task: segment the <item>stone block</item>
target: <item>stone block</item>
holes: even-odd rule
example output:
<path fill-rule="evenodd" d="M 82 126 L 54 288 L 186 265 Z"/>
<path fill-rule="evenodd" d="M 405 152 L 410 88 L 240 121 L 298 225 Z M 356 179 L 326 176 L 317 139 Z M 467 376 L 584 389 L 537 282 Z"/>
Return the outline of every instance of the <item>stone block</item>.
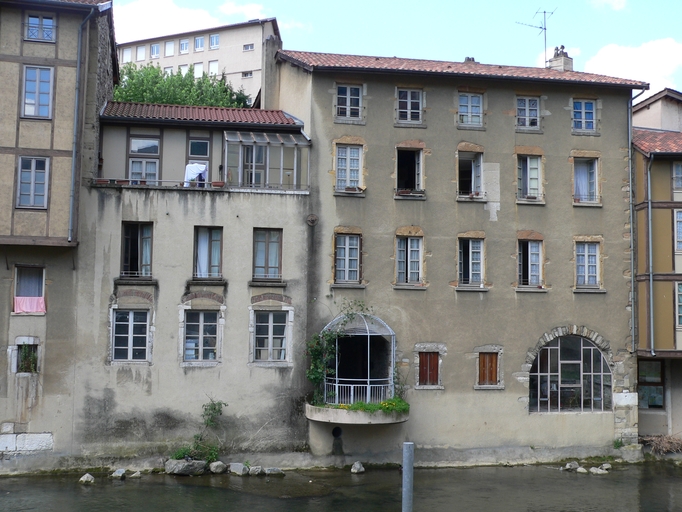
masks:
<path fill-rule="evenodd" d="M 264 469 L 260 466 L 253 466 L 249 468 L 249 475 L 252 476 L 257 476 L 264 475 L 265 473 Z"/>
<path fill-rule="evenodd" d="M 281 477 L 285 476 L 285 474 L 281 469 L 277 468 L 266 468 L 265 471 L 265 475 L 268 476 L 277 476 Z"/>
<path fill-rule="evenodd" d="M 133 479 L 141 479 L 142 477 L 140 471 L 136 471 L 136 472 L 126 478 Z"/>
<path fill-rule="evenodd" d="M 608 474 L 608 471 L 601 469 L 597 467 L 593 467 L 589 469 L 590 474 L 599 475 L 603 475 Z"/>
<path fill-rule="evenodd" d="M 598 467 L 598 468 L 607 471 L 611 469 L 612 469 L 612 465 L 608 463 L 605 463 Z"/>
<path fill-rule="evenodd" d="M 53 435 L 50 433 L 27 433 L 25 434 L 17 434 L 16 447 L 17 451 L 38 451 L 53 450 Z"/>
<path fill-rule="evenodd" d="M 110 478 L 114 479 L 123 480 L 126 478 L 126 470 L 124 469 L 116 469 L 110 476 Z"/>
<path fill-rule="evenodd" d="M 79 479 L 79 483 L 86 485 L 89 485 L 94 483 L 95 481 L 94 477 L 88 473 L 86 473 Z"/>
<path fill-rule="evenodd" d="M 14 432 L 14 423 L 12 422 L 5 422 L 1 424 L 0 425 L 0 434 L 13 434 Z"/>
<path fill-rule="evenodd" d="M 209 469 L 211 473 L 217 474 L 221 474 L 226 472 L 227 470 L 227 465 L 220 461 L 216 461 L 209 464 Z"/>
<path fill-rule="evenodd" d="M 240 476 L 244 476 L 249 474 L 249 468 L 243 464 L 241 463 L 231 463 L 229 466 L 229 470 L 231 474 L 234 474 Z"/>
<path fill-rule="evenodd" d="M 579 473 L 583 474 L 587 474 L 588 472 L 584 467 L 580 467 L 576 469 L 576 472 Z"/>
<path fill-rule="evenodd" d="M 571 461 L 567 463 L 564 469 L 571 471 L 573 471 L 577 470 L 580 466 L 578 462 L 574 461 Z"/>
<path fill-rule="evenodd" d="M 365 472 L 365 470 L 361 462 L 359 461 L 355 461 L 357 462 L 354 462 L 351 468 L 351 473 L 356 474 Z"/>
<path fill-rule="evenodd" d="M 16 434 L 0 434 L 0 451 L 3 452 L 12 451 L 16 451 Z"/>
<path fill-rule="evenodd" d="M 179 460 L 169 459 L 164 466 L 166 474 L 172 474 L 186 476 L 193 476 L 202 475 L 206 471 L 207 463 L 204 461 L 191 460 L 187 461 L 183 459 Z"/>

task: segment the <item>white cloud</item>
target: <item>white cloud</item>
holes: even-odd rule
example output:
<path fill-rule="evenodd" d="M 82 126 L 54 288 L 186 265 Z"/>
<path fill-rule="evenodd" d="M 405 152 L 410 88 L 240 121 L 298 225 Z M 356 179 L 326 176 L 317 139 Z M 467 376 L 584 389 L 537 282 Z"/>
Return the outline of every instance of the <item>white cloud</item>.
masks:
<path fill-rule="evenodd" d="M 114 2 L 114 15 L 116 39 L 118 43 L 150 38 L 164 35 L 201 29 L 224 24 L 221 20 L 213 16 L 207 10 L 178 7 L 173 0 L 135 0 L 122 6 Z"/>
<path fill-rule="evenodd" d="M 676 41 L 672 38 L 666 38 L 643 43 L 637 47 L 628 47 L 611 44 L 600 49 L 595 56 L 589 59 L 584 66 L 586 72 L 644 81 L 650 84 L 650 95 L 666 87 L 679 89 L 682 84 L 676 85 L 674 75 L 682 70 L 682 43 Z"/>
<path fill-rule="evenodd" d="M 596 7 L 606 6 L 610 7 L 614 10 L 621 10 L 625 8 L 627 0 L 591 0 L 591 3 Z"/>
<path fill-rule="evenodd" d="M 222 13 L 228 16 L 241 15 L 245 18 L 244 21 L 255 19 L 265 18 L 263 11 L 264 7 L 259 4 L 250 3 L 241 5 L 231 1 L 227 1 L 218 8 Z"/>

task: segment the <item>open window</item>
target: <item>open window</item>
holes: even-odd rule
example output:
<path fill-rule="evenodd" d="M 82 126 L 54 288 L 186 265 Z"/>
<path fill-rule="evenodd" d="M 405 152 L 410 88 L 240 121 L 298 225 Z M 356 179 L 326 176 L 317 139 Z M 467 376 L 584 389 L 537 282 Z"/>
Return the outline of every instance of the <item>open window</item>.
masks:
<path fill-rule="evenodd" d="M 422 170 L 422 149 L 416 149 L 397 148 L 397 177 L 396 192 L 398 196 L 409 194 L 414 194 L 423 195 Z"/>
<path fill-rule="evenodd" d="M 598 191 L 598 159 L 590 158 L 576 158 L 574 161 L 574 203 L 597 203 L 601 200 Z"/>
<path fill-rule="evenodd" d="M 530 155 L 517 155 L 517 200 L 528 202 L 542 201 L 543 197 L 541 181 L 541 157 Z"/>
<path fill-rule="evenodd" d="M 484 280 L 484 239 L 479 239 L 459 238 L 458 266 L 458 277 L 459 285 L 464 285 L 483 286 Z"/>
<path fill-rule="evenodd" d="M 477 198 L 484 196 L 482 181 L 482 153 L 464 152 L 460 152 L 458 159 L 458 196 L 462 197 Z"/>
<path fill-rule="evenodd" d="M 128 223 L 123 223 L 123 243 L 122 258 L 121 277 L 144 278 L 151 278 L 152 274 L 152 223 Z"/>
<path fill-rule="evenodd" d="M 194 277 L 201 279 L 217 279 L 222 278 L 221 266 L 222 262 L 222 227 L 195 227 L 195 254 Z"/>
<path fill-rule="evenodd" d="M 518 257 L 517 261 L 518 267 L 518 287 L 541 287 L 544 285 L 543 276 L 543 267 L 542 240 L 524 240 L 520 239 L 518 242 Z"/>

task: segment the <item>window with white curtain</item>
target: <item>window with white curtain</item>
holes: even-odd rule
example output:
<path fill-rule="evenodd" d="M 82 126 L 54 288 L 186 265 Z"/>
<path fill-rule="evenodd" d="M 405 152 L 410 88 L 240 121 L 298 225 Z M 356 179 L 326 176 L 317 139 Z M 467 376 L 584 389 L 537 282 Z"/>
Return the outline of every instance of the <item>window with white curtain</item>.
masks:
<path fill-rule="evenodd" d="M 254 360 L 259 361 L 286 361 L 286 332 L 288 315 L 288 311 L 255 311 L 255 335 Z"/>
<path fill-rule="evenodd" d="M 517 199 L 534 201 L 542 198 L 541 181 L 540 176 L 541 172 L 539 156 L 531 156 L 519 155 L 517 158 Z"/>
<path fill-rule="evenodd" d="M 422 280 L 421 258 L 422 252 L 422 237 L 398 237 L 396 241 L 396 284 L 419 284 Z"/>
<path fill-rule="evenodd" d="M 44 295 L 44 267 L 18 266 L 15 269 L 14 305 L 14 313 L 43 313 L 46 311 Z"/>
<path fill-rule="evenodd" d="M 597 159 L 574 159 L 574 203 L 587 202 L 598 202 L 599 200 L 597 181 Z"/>
<path fill-rule="evenodd" d="M 677 190 L 682 189 L 682 162 L 674 162 L 673 165 L 673 188 Z"/>
<path fill-rule="evenodd" d="M 221 278 L 222 244 L 222 228 L 214 227 L 195 227 L 195 255 L 194 278 Z"/>
<path fill-rule="evenodd" d="M 344 191 L 348 188 L 355 190 L 362 185 L 361 180 L 361 164 L 362 146 L 336 145 L 336 191 Z"/>

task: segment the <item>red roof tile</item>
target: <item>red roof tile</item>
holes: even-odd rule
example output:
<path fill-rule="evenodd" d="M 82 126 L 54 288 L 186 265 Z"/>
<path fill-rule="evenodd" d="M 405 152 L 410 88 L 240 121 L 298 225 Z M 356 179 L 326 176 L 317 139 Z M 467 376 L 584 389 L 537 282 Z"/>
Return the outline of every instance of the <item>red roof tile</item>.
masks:
<path fill-rule="evenodd" d="M 682 153 L 682 133 L 678 132 L 647 129 L 635 128 L 633 131 L 633 142 L 636 148 L 648 155 L 653 153 L 663 154 L 678 153 Z"/>
<path fill-rule="evenodd" d="M 555 82 L 568 82 L 618 86 L 639 89 L 648 89 L 649 85 L 645 82 L 574 71 L 561 71 L 543 68 L 493 65 L 471 62 L 454 62 L 382 57 L 319 53 L 285 50 L 279 50 L 278 55 L 283 59 L 310 70 L 344 70 L 382 72 L 402 72 L 492 78 L 536 80 Z"/>
<path fill-rule="evenodd" d="M 109 102 L 104 106 L 100 117 L 114 119 L 179 121 L 251 124 L 282 125 L 297 125 L 296 120 L 279 110 L 265 110 L 246 108 L 234 108 L 176 105 L 149 104 L 122 102 Z"/>

